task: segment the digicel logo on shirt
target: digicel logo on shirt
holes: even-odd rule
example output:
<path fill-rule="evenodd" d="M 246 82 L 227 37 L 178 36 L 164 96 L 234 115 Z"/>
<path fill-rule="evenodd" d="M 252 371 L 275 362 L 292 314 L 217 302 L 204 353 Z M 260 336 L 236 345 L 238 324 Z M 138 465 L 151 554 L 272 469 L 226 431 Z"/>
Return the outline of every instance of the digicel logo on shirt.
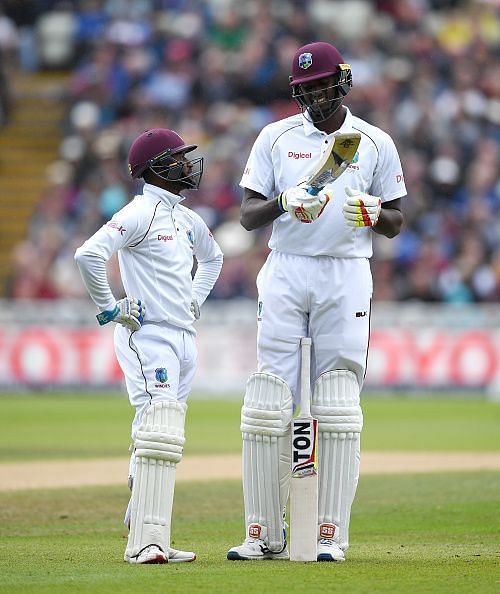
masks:
<path fill-rule="evenodd" d="M 308 159 L 312 157 L 312 153 L 310 152 L 306 153 L 290 151 L 288 152 L 288 156 L 289 158 L 298 159 Z"/>

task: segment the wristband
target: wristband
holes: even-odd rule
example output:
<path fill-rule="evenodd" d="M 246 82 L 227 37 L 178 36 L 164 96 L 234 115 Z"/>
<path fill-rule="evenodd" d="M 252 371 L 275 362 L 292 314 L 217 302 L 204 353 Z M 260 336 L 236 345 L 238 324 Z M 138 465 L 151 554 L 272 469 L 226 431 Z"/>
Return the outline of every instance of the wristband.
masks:
<path fill-rule="evenodd" d="M 284 192 L 282 192 L 278 195 L 277 200 L 277 202 L 279 210 L 283 213 L 287 212 L 286 203 L 286 197 L 284 196 Z"/>
<path fill-rule="evenodd" d="M 113 310 L 104 311 L 102 312 L 95 316 L 101 326 L 106 324 L 110 322 L 115 319 L 119 312 L 119 308 L 117 304 Z"/>

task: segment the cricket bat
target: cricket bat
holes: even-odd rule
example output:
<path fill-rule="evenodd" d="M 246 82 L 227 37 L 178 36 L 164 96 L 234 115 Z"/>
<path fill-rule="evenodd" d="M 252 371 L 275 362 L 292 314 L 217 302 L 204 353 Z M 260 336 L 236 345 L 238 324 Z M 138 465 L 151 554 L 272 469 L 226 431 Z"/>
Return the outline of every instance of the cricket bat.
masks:
<path fill-rule="evenodd" d="M 346 133 L 340 133 L 332 137 L 327 148 L 322 156 L 313 173 L 299 184 L 299 186 L 308 186 L 307 190 L 309 194 L 316 195 L 328 184 L 337 179 L 346 169 L 353 160 L 355 156 L 361 140 L 361 134 L 356 132 L 350 132 Z"/>
<path fill-rule="evenodd" d="M 311 338 L 301 338 L 301 377 L 300 412 L 298 416 L 292 420 L 292 472 L 290 488 L 290 561 L 317 561 L 318 499 L 317 448 L 317 420 L 312 418 L 310 409 L 311 393 L 310 384 Z"/>

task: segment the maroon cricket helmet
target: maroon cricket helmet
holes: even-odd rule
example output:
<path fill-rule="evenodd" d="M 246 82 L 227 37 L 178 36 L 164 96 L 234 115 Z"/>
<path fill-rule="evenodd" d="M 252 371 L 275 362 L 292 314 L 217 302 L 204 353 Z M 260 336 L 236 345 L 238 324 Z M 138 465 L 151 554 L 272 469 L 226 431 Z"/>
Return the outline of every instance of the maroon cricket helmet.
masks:
<path fill-rule="evenodd" d="M 331 44 L 324 42 L 313 42 L 299 48 L 295 53 L 292 66 L 292 74 L 290 78 L 290 85 L 295 85 L 315 80 L 333 75 L 339 72 L 339 65 L 344 63 L 342 56 L 338 50 Z"/>
<path fill-rule="evenodd" d="M 130 148 L 128 156 L 128 163 L 130 175 L 135 179 L 141 177 L 145 170 L 159 157 L 174 155 L 178 153 L 186 153 L 195 150 L 198 146 L 191 144 L 187 145 L 182 138 L 173 130 L 161 128 L 154 128 L 144 132 L 135 139 Z"/>
<path fill-rule="evenodd" d="M 336 113 L 341 106 L 343 99 L 349 92 L 352 87 L 352 75 L 350 66 L 344 62 L 342 55 L 333 45 L 325 42 L 313 42 L 299 48 L 295 53 L 292 66 L 292 74 L 289 78 L 292 89 L 292 96 L 298 103 L 302 111 L 312 122 L 317 123 L 324 121 Z M 311 83 L 321 79 L 327 79 L 323 89 L 307 88 L 308 83 L 313 87 Z"/>

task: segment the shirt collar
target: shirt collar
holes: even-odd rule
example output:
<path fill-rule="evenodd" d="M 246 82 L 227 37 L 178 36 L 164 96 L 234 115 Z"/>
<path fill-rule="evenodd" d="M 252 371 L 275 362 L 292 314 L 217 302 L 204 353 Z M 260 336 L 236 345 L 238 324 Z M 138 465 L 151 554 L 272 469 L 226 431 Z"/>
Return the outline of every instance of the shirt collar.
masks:
<path fill-rule="evenodd" d="M 152 184 L 145 183 L 143 189 L 143 194 L 146 195 L 151 196 L 154 198 L 159 198 L 165 203 L 172 208 L 184 199 L 182 195 L 175 194 Z"/>
<path fill-rule="evenodd" d="M 342 125 L 335 133 L 345 132 L 352 129 L 352 114 L 347 106 L 344 106 L 345 110 L 345 117 L 344 121 Z M 305 117 L 304 112 L 302 115 L 304 132 L 306 136 L 310 136 L 311 134 L 321 132 L 309 119 Z"/>

